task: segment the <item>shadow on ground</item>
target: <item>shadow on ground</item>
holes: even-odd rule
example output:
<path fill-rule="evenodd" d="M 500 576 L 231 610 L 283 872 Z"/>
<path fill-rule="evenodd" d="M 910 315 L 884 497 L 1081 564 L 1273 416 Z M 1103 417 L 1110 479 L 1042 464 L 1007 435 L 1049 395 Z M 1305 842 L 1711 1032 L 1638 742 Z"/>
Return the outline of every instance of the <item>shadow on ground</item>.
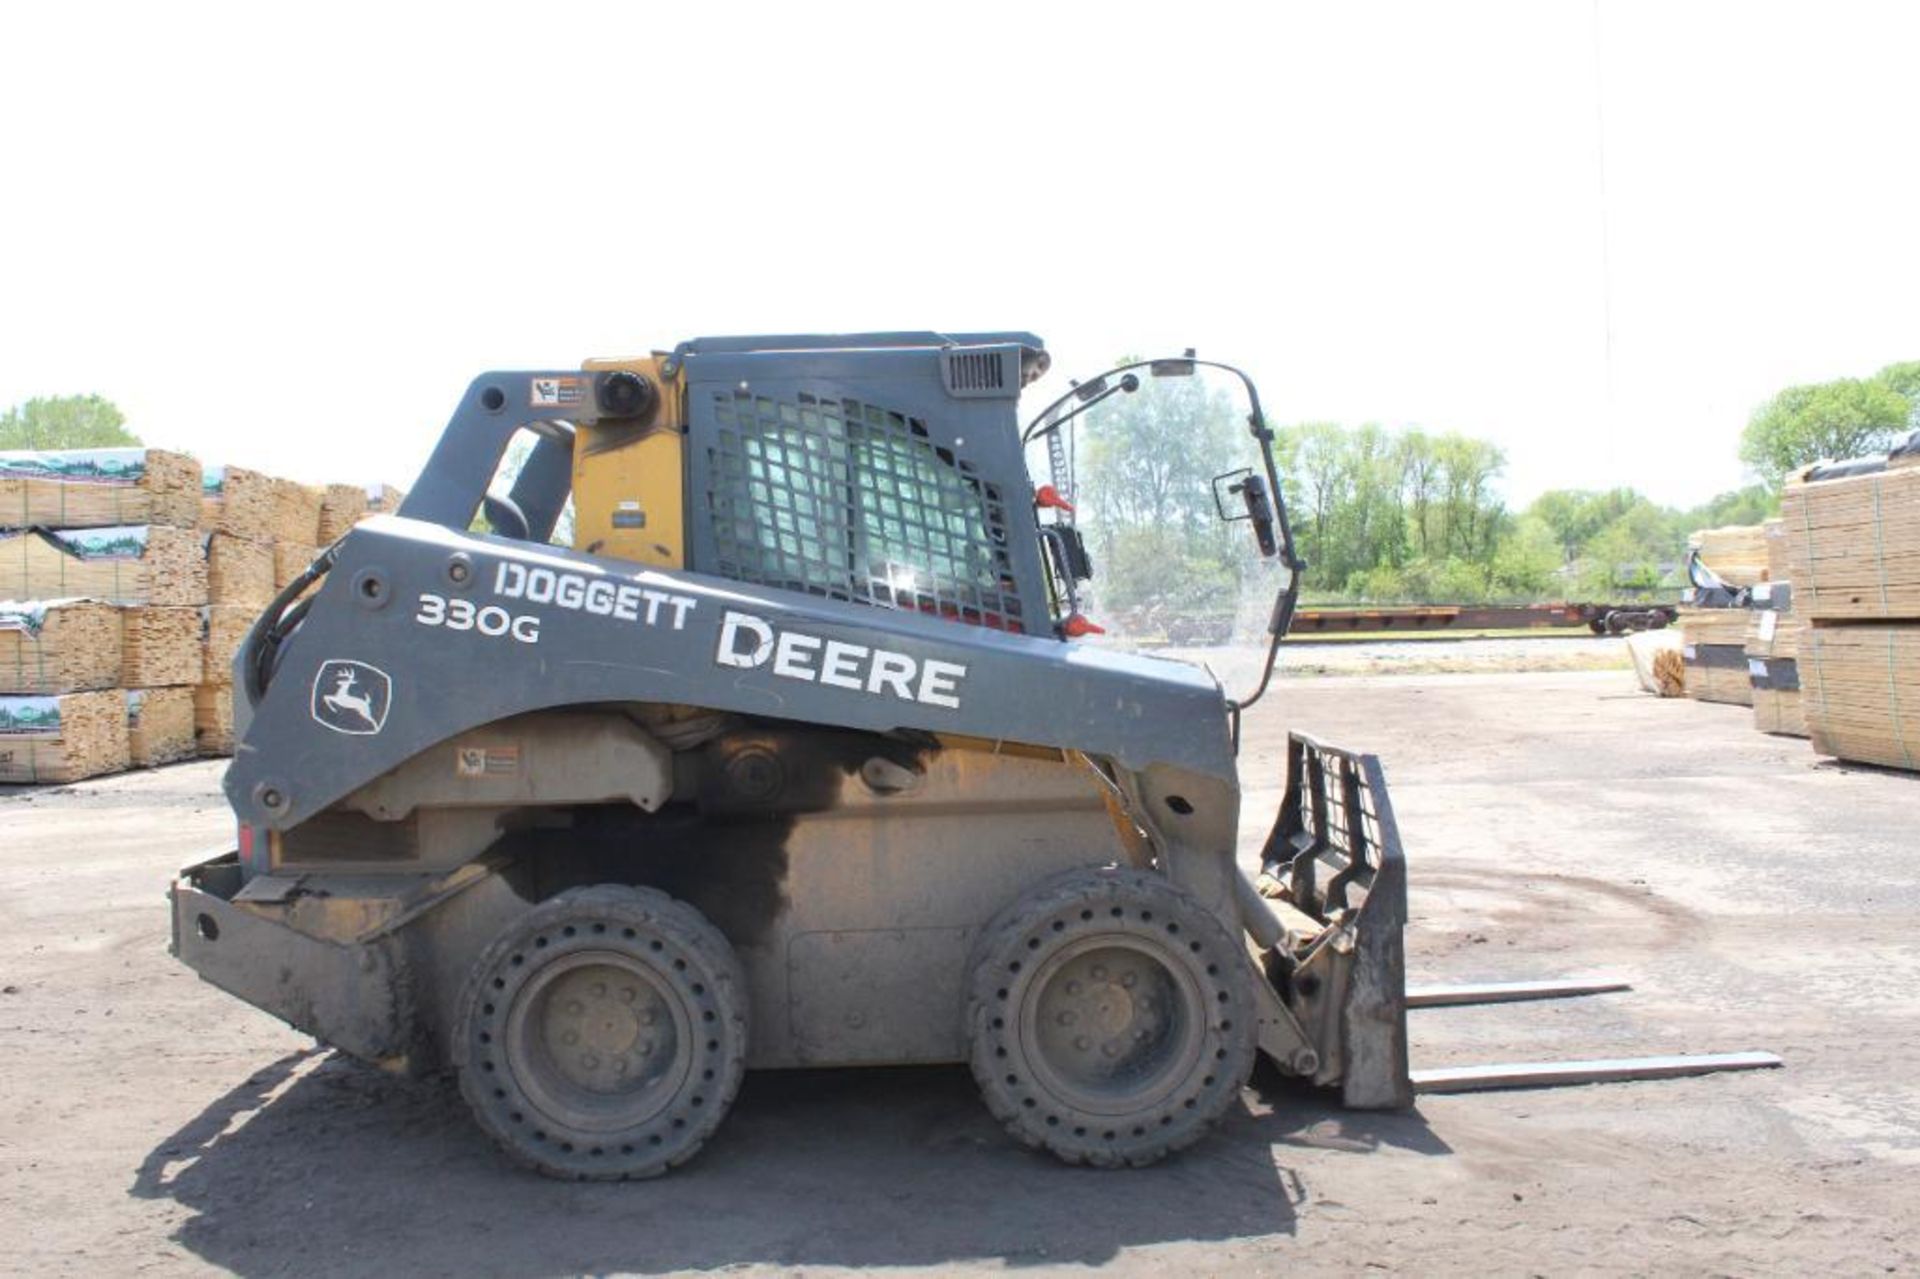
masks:
<path fill-rule="evenodd" d="M 960 1067 L 752 1073 L 720 1134 L 691 1164 L 653 1182 L 602 1185 L 554 1183 L 510 1166 L 476 1130 L 450 1084 L 394 1078 L 319 1050 L 288 1056 L 244 1081 L 153 1150 L 136 1174 L 132 1196 L 175 1201 L 195 1214 L 176 1231 L 176 1240 L 209 1263 L 246 1275 L 326 1272 L 535 1274 L 714 1268 L 733 1265 L 927 1265 L 994 1258 L 1016 1265 L 1105 1262 L 1123 1248 L 1176 1240 L 1225 1240 L 1292 1232 L 1302 1191 L 1285 1158 L 1289 1146 L 1447 1154 L 1417 1115 L 1352 1115 L 1310 1095 L 1287 1095 L 1272 1107 L 1252 1093 L 1203 1144 L 1154 1168 L 1116 1173 L 1070 1168 L 1016 1146 L 988 1116 L 966 1071 Z"/>

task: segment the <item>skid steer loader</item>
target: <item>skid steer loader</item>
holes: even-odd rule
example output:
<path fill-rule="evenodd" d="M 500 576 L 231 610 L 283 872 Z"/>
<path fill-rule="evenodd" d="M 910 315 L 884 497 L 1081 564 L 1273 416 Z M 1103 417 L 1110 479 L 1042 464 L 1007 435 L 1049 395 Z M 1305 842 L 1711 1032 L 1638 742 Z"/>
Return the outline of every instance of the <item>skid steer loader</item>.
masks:
<path fill-rule="evenodd" d="M 1074 1163 L 1143 1165 L 1198 1139 L 1234 1101 L 1258 1054 L 1362 1108 L 1410 1103 L 1403 951 L 1406 869 L 1377 761 L 1296 736 L 1265 859 L 1267 896 L 1236 863 L 1239 715 L 1265 692 L 1301 583 L 1267 428 L 1252 381 L 1186 353 L 1082 382 L 1020 430 L 1017 397 L 1049 364 L 1042 342 L 1025 332 L 698 339 L 644 358 L 478 377 L 397 514 L 370 518 L 328 549 L 260 617 L 235 660 L 237 751 L 224 785 L 238 822 L 236 845 L 182 872 L 171 888 L 174 953 L 207 980 L 347 1053 L 399 1072 L 454 1071 L 478 1121 L 514 1158 L 570 1178 L 650 1177 L 690 1158 L 721 1122 L 748 1068 L 968 1062 L 991 1109 L 1019 1139 Z M 1083 412 L 1154 377 L 1189 377 L 1208 367 L 1243 386 L 1255 464 L 1215 480 L 1215 502 L 1285 568 L 1259 685 L 1235 698 L 1202 669 L 1084 644 L 1078 589 L 1092 574 L 1057 443 Z M 1034 487 L 1027 446 L 1047 446 L 1053 482 Z"/>

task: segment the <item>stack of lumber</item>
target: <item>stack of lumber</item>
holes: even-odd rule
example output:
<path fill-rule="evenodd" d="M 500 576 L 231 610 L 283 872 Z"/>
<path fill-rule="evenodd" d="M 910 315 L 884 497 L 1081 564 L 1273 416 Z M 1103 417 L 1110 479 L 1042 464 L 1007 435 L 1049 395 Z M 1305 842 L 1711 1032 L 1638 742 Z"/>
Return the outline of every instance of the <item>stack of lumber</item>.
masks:
<path fill-rule="evenodd" d="M 233 661 L 259 614 L 259 609 L 214 604 L 205 611 L 202 660 L 204 672 L 199 682 L 209 686 L 225 686 L 231 683 Z"/>
<path fill-rule="evenodd" d="M 125 604 L 199 605 L 207 599 L 207 573 L 198 534 L 192 530 L 151 524 L 77 529 L 31 529 L 0 532 L 0 597 L 22 600 L 85 597 Z"/>
<path fill-rule="evenodd" d="M 234 750 L 233 691 L 230 685 L 199 685 L 193 689 L 194 722 L 197 753 L 203 756 L 231 756 Z"/>
<path fill-rule="evenodd" d="M 59 599 L 42 601 L 0 601 L 0 692 L 15 694 L 53 694 L 113 688 L 120 683 L 123 663 L 121 629 L 116 610 L 108 604 L 80 599 Z"/>
<path fill-rule="evenodd" d="M 191 685 L 202 680 L 202 609 L 194 607 L 168 607 L 148 606 L 123 609 L 121 623 L 123 657 L 120 682 L 125 688 L 136 689 Z"/>
<path fill-rule="evenodd" d="M 276 505 L 276 480 L 261 473 L 237 466 L 216 465 L 205 467 L 199 526 L 205 532 L 219 532 L 244 541 L 266 543 L 271 541 Z"/>
<path fill-rule="evenodd" d="M 368 492 L 363 486 L 345 484 L 328 484 L 322 491 L 317 541 L 321 545 L 329 545 L 343 536 L 357 523 L 368 515 Z"/>
<path fill-rule="evenodd" d="M 125 695 L 116 689 L 41 696 L 0 696 L 0 783 L 67 783 L 127 768 L 130 761 Z"/>
<path fill-rule="evenodd" d="M 130 763 L 137 767 L 153 767 L 193 757 L 196 752 L 196 739 L 193 689 L 186 687 L 126 690 L 125 698 Z"/>
<path fill-rule="evenodd" d="M 1795 611 L 1786 562 L 1787 540 L 1783 520 L 1775 519 L 1765 524 L 1769 561 L 1769 581 L 1752 588 L 1752 606 L 1745 641 L 1756 726 L 1762 732 L 1801 737 L 1807 736 L 1801 701 L 1797 658 L 1800 637 L 1805 628 L 1800 614 Z"/>
<path fill-rule="evenodd" d="M 396 513 L 406 496 L 405 492 L 383 483 L 368 486 L 367 493 L 367 515 Z"/>
<path fill-rule="evenodd" d="M 1759 525 L 1742 525 L 1695 531 L 1689 538 L 1689 546 L 1699 552 L 1702 563 L 1726 584 L 1733 587 L 1747 587 L 1768 580 L 1769 564 L 1763 527 Z"/>
<path fill-rule="evenodd" d="M 1920 771 L 1920 431 L 1886 456 L 1806 468 L 1789 479 L 1782 498 L 1782 519 L 1794 609 L 1806 622 L 1800 640 L 1798 673 L 1806 728 L 1816 751 L 1843 759 Z"/>
<path fill-rule="evenodd" d="M 275 595 L 275 554 L 273 543 L 250 541 L 219 532 L 208 534 L 206 553 L 207 560 L 208 602 L 213 604 L 251 607 L 257 610 L 264 608 Z"/>
<path fill-rule="evenodd" d="M 388 486 L 306 485 L 235 466 L 207 466 L 179 453 L 137 448 L 0 454 L 0 602 L 0 621 L 0 781 L 69 781 L 134 765 L 151 766 L 195 754 L 229 754 L 233 750 L 231 663 L 258 614 L 329 544 L 370 514 L 395 510 L 404 495 Z"/>
<path fill-rule="evenodd" d="M 1745 646 L 1750 611 L 1746 608 L 1708 608 L 1682 607 L 1679 611 L 1686 693 L 1697 700 L 1750 706 L 1754 703 Z"/>
<path fill-rule="evenodd" d="M 199 463 L 189 456 L 157 449 L 117 448 L 55 451 L 0 452 L 0 528 L 76 528 L 156 524 L 178 527 L 194 527 L 202 484 Z"/>

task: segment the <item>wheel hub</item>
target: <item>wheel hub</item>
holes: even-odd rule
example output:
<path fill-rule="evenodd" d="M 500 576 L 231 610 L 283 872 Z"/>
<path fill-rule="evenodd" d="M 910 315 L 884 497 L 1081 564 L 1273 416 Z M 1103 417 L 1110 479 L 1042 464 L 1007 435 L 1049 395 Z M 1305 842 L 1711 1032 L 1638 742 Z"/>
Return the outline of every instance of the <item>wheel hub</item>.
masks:
<path fill-rule="evenodd" d="M 1134 1105 L 1143 1091 L 1153 1092 L 1158 1079 L 1176 1066 L 1186 1050 L 1185 1004 L 1178 979 L 1154 956 L 1122 939 L 1094 939 L 1063 954 L 1034 978 L 1038 989 L 1032 1004 L 1036 1064 L 1060 1089 L 1091 1109 L 1126 1097 Z"/>
<path fill-rule="evenodd" d="M 542 1111 L 572 1125 L 589 1130 L 629 1126 L 666 1101 L 689 1066 L 684 1049 L 692 1042 L 686 1012 L 661 979 L 632 957 L 601 951 L 579 953 L 556 961 L 519 993 L 509 1017 L 509 1053 L 530 1097 Z"/>

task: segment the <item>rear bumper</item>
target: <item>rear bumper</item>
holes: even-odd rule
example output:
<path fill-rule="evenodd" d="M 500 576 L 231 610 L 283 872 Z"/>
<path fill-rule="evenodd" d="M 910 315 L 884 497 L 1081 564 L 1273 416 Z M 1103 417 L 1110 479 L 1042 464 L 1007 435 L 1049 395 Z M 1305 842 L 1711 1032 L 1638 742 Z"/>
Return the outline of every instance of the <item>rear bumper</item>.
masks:
<path fill-rule="evenodd" d="M 171 953 L 207 982 L 346 1052 L 381 1064 L 403 1064 L 408 1038 L 393 953 L 383 941 L 345 945 L 312 937 L 287 923 L 288 905 L 244 900 L 237 850 L 229 849 L 183 870 L 169 887 L 172 921 Z"/>

